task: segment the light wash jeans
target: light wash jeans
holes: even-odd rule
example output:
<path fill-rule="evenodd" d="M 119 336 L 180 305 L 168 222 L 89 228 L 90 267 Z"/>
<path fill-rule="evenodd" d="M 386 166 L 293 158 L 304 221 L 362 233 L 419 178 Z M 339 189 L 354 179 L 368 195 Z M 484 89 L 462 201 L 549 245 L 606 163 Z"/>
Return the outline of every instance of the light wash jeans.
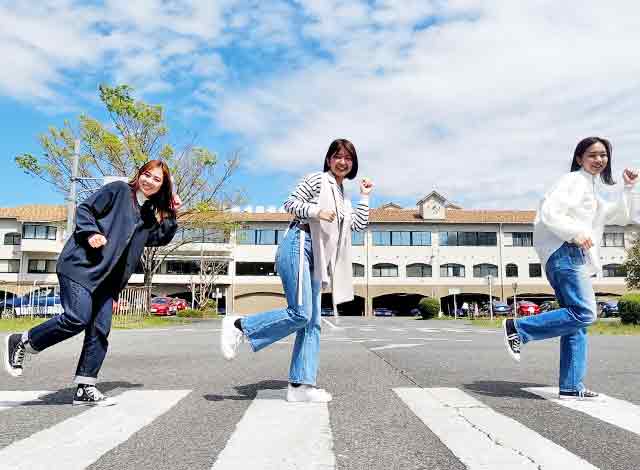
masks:
<path fill-rule="evenodd" d="M 316 385 L 316 380 L 318 367 L 321 325 L 320 309 L 321 305 L 321 296 L 320 281 L 312 281 L 313 263 L 312 243 L 310 235 L 295 226 L 289 230 L 279 247 L 276 262 L 277 270 L 282 282 L 288 305 L 286 309 L 274 310 L 244 317 L 241 322 L 242 328 L 255 352 L 295 332 L 296 336 L 289 373 L 289 382 Z M 298 305 L 298 275 L 300 259 L 300 236 L 305 236 L 304 245 L 302 283 L 302 305 Z"/>
<path fill-rule="evenodd" d="M 560 336 L 560 356 L 559 387 L 560 391 L 581 391 L 585 388 L 583 380 L 586 373 L 587 345 L 587 327 L 597 319 L 595 296 L 590 278 L 585 268 L 585 255 L 580 247 L 566 242 L 552 254 L 546 265 L 546 273 L 561 308 L 538 315 L 515 319 L 515 326 L 523 344 L 533 340 L 541 340 Z"/>

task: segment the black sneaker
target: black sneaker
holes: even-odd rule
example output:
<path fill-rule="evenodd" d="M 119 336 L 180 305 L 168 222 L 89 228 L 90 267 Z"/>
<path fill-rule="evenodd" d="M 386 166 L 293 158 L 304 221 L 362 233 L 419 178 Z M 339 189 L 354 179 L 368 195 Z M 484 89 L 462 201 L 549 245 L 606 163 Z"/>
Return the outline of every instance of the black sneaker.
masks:
<path fill-rule="evenodd" d="M 503 322 L 504 339 L 504 343 L 511 358 L 516 362 L 520 362 L 520 346 L 521 342 L 520 337 L 515 327 L 513 319 L 504 319 Z"/>
<path fill-rule="evenodd" d="M 96 406 L 111 406 L 116 404 L 118 402 L 112 398 L 107 397 L 103 394 L 93 385 L 79 384 L 73 401 L 73 405 Z"/>
<path fill-rule="evenodd" d="M 11 334 L 5 337 L 4 363 L 5 369 L 12 377 L 20 377 L 23 372 L 23 367 L 26 351 L 24 343 L 22 341 L 22 334 Z"/>
<path fill-rule="evenodd" d="M 591 399 L 599 397 L 599 393 L 586 389 L 579 391 L 559 391 L 559 399 Z"/>

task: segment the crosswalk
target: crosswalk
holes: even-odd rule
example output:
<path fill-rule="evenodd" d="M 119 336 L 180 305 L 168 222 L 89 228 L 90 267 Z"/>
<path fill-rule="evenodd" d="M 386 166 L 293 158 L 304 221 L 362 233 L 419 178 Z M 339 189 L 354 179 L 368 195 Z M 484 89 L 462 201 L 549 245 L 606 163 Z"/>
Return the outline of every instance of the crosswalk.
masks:
<path fill-rule="evenodd" d="M 515 419 L 499 412 L 462 389 L 451 387 L 394 387 L 392 395 L 396 396 L 397 406 L 406 407 L 455 457 L 467 470 L 580 470 L 609 469 L 596 466 L 583 455 L 576 455 L 548 436 L 544 436 Z M 329 470 L 340 468 L 339 459 L 335 452 L 334 430 L 331 417 L 335 404 L 286 403 L 284 389 L 259 390 L 231 429 L 221 450 L 212 454 L 202 468 L 214 470 L 237 470 L 251 468 L 266 470 Z M 154 422 L 191 394 L 191 390 L 129 390 L 117 395 L 118 404 L 112 407 L 88 408 L 77 414 L 0 448 L 0 469 L 29 470 L 60 468 L 75 470 L 92 466 L 106 453 L 119 447 L 142 429 L 154 426 Z M 627 432 L 635 443 L 640 436 L 640 407 L 631 402 L 605 395 L 594 401 L 558 400 L 557 389 L 547 387 L 531 387 L 522 390 L 543 399 L 536 406 L 557 407 L 579 415 L 586 415 Z M 42 399 L 53 392 L 41 391 L 0 391 L 0 419 L 27 406 L 46 403 Z M 38 406 L 35 413 L 46 412 L 46 406 Z"/>

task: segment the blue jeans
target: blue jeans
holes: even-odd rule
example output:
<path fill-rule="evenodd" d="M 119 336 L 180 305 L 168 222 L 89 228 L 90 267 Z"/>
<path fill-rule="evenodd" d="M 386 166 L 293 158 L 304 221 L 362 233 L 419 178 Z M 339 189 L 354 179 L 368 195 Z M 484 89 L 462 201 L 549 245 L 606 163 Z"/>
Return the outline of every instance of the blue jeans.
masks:
<path fill-rule="evenodd" d="M 314 263 L 310 235 L 295 226 L 289 230 L 279 247 L 276 261 L 277 269 L 282 282 L 287 302 L 287 308 L 255 314 L 243 318 L 241 322 L 242 328 L 255 352 L 295 332 L 296 336 L 289 373 L 289 382 L 295 383 L 315 385 L 318 371 L 321 324 L 320 308 L 321 304 L 321 290 L 319 281 L 313 281 L 311 275 Z M 302 305 L 298 305 L 298 280 L 300 245 L 300 236 L 305 236 L 304 245 L 302 283 Z"/>
<path fill-rule="evenodd" d="M 78 363 L 74 383 L 91 384 L 96 384 L 98 374 L 106 355 L 108 346 L 108 337 L 111 326 L 113 302 L 113 296 L 108 293 L 101 293 L 99 288 L 93 295 L 84 287 L 70 279 L 59 275 L 60 295 L 63 313 L 52 318 L 28 331 L 29 348 L 38 352 L 85 331 L 83 347 Z"/>
<path fill-rule="evenodd" d="M 580 247 L 566 242 L 552 254 L 546 265 L 546 273 L 561 308 L 538 315 L 516 319 L 514 323 L 523 344 L 533 340 L 541 340 L 560 336 L 560 356 L 559 387 L 560 391 L 581 391 L 585 388 L 583 380 L 586 373 L 587 343 L 587 327 L 597 319 L 595 296 L 589 275 L 585 268 L 585 255 Z"/>

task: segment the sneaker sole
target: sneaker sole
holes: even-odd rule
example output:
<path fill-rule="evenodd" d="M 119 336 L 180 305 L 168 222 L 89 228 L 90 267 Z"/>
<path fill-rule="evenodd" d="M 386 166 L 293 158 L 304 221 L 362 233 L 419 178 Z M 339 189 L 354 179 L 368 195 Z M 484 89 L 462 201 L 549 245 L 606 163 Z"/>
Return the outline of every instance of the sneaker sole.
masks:
<path fill-rule="evenodd" d="M 11 334 L 10 334 L 5 337 L 5 346 L 3 352 L 3 359 L 4 367 L 7 373 L 13 377 L 22 377 L 22 369 L 17 370 L 11 367 L 9 360 L 9 342 Z"/>
<path fill-rule="evenodd" d="M 507 319 L 503 319 L 502 325 L 503 333 L 503 342 L 510 357 L 511 357 L 514 362 L 519 363 L 520 361 L 520 357 L 515 354 L 512 350 L 509 344 L 509 342 L 507 338 L 507 334 L 506 323 Z"/>
<path fill-rule="evenodd" d="M 99 402 L 95 402 L 91 403 L 91 402 L 78 401 L 74 400 L 72 403 L 73 406 L 79 406 L 100 407 L 105 407 L 112 406 L 117 404 L 117 401 Z"/>
<path fill-rule="evenodd" d="M 223 357 L 228 361 L 232 361 L 236 357 L 237 353 L 234 351 L 230 352 L 226 351 L 224 346 L 225 342 L 224 343 L 225 332 L 230 328 L 235 328 L 234 323 L 236 319 L 241 318 L 237 316 L 233 316 L 231 317 L 225 317 L 222 322 L 222 326 L 220 334 L 220 350 Z"/>

